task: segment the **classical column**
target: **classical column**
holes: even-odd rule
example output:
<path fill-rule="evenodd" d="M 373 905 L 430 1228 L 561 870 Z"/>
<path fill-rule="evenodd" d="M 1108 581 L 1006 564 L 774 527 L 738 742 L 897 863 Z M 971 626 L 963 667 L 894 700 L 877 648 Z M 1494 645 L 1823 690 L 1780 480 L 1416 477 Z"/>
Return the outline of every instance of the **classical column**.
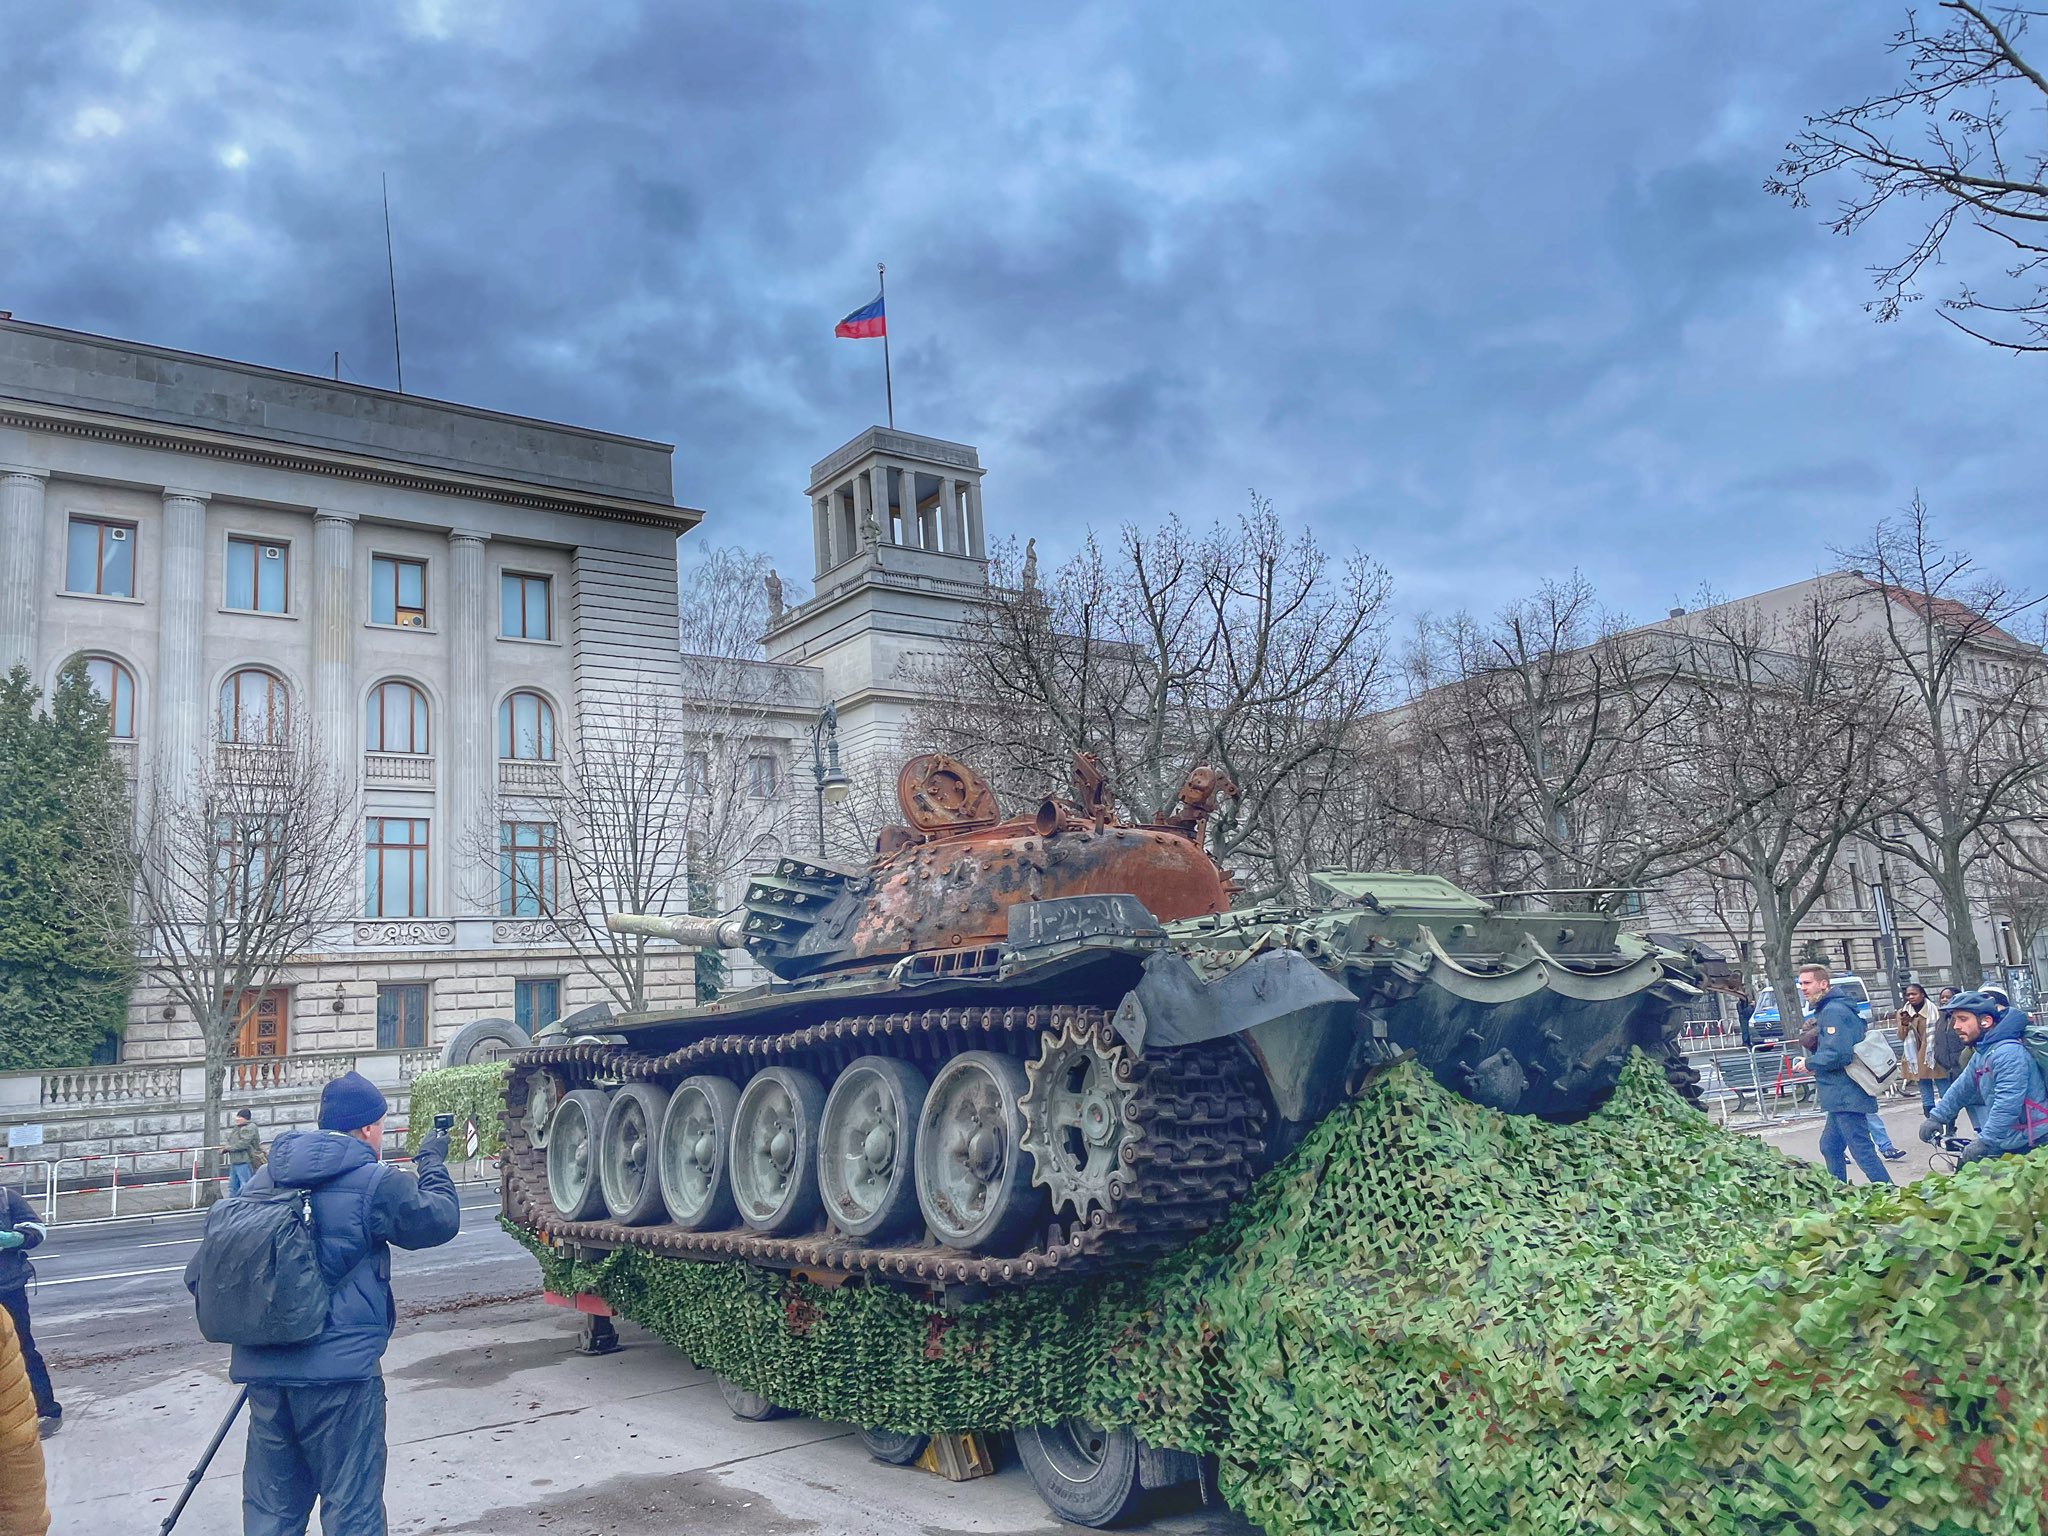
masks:
<path fill-rule="evenodd" d="M 494 633 L 495 595 L 487 583 L 486 534 L 458 529 L 449 532 L 449 646 L 451 683 L 439 753 L 447 778 L 448 823 L 438 840 L 442 867 L 453 875 L 446 887 L 453 910 L 459 914 L 481 904 L 483 883 L 476 878 L 495 805 L 495 750 L 489 680 L 489 662 Z"/>
<path fill-rule="evenodd" d="M 196 769 L 198 754 L 212 742 L 210 701 L 207 696 L 204 660 L 207 494 L 166 487 L 162 494 L 162 552 L 160 566 L 156 769 L 174 783 L 189 779 Z"/>
<path fill-rule="evenodd" d="M 44 526 L 46 470 L 0 465 L 0 673 L 18 664 L 34 668 L 36 661 L 42 563 L 47 545 Z"/>
<path fill-rule="evenodd" d="M 345 773 L 354 774 L 357 745 L 353 652 L 355 635 L 354 514 L 319 510 L 314 515 L 312 555 L 311 611 L 313 648 L 312 701 L 314 723 L 325 751 L 342 764 Z"/>
<path fill-rule="evenodd" d="M 960 504 L 960 484 L 956 478 L 949 476 L 941 478 L 940 505 L 943 544 L 948 553 L 965 554 L 963 522 Z"/>
<path fill-rule="evenodd" d="M 977 558 L 984 558 L 986 554 L 979 479 L 967 482 L 966 522 L 967 526 L 967 553 Z"/>
<path fill-rule="evenodd" d="M 895 542 L 894 530 L 889 511 L 888 470 L 885 464 L 878 462 L 869 470 L 870 502 L 872 514 L 880 532 L 880 543 Z"/>
<path fill-rule="evenodd" d="M 816 572 L 821 575 L 835 563 L 832 557 L 832 503 L 829 495 L 814 500 L 814 532 Z"/>

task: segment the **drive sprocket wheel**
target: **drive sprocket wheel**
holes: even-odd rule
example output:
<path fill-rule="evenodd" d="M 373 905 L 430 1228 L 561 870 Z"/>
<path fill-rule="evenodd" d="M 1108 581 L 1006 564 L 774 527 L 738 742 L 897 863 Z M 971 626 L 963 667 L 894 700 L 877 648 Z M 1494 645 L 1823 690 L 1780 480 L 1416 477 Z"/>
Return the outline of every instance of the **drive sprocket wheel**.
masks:
<path fill-rule="evenodd" d="M 1131 1167 L 1141 1135 L 1129 1113 L 1138 1092 L 1139 1066 L 1107 1024 L 1081 1016 L 1070 1016 L 1057 1028 L 1042 1036 L 1039 1057 L 1026 1063 L 1027 1088 L 1022 1101 L 1025 1128 L 1021 1144 L 1031 1157 L 1034 1183 L 1047 1189 L 1056 1209 L 1067 1208 L 1084 1221 L 1094 1209 L 1114 1209 L 1132 1180 Z"/>

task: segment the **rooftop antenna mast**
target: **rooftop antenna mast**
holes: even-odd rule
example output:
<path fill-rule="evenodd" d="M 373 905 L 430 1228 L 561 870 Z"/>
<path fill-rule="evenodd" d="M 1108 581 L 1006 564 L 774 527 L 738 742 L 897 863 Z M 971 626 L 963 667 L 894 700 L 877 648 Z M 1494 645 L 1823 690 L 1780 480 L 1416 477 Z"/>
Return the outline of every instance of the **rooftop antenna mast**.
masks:
<path fill-rule="evenodd" d="M 387 274 L 389 285 L 394 347 L 394 357 L 398 393 L 404 392 L 399 325 L 388 192 L 388 174 L 380 172 L 380 180 L 383 190 L 383 206 L 387 251 Z"/>

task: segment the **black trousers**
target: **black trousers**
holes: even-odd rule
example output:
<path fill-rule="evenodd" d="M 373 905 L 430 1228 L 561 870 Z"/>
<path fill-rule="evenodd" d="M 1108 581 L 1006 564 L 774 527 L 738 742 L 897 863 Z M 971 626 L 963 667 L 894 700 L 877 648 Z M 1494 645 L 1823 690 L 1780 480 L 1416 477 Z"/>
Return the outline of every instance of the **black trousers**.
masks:
<path fill-rule="evenodd" d="M 386 1536 L 383 1490 L 386 1469 L 385 1390 L 380 1376 L 364 1380 L 316 1385 L 250 1384 L 250 1419 L 243 1484 L 244 1536 L 303 1536 L 317 1496 L 323 1536 Z"/>
<path fill-rule="evenodd" d="M 46 1365 L 34 1341 L 31 1328 L 27 1288 L 0 1290 L 0 1303 L 11 1316 L 19 1341 L 38 1414 L 41 1418 L 57 1415 L 62 1412 L 54 1396 Z"/>

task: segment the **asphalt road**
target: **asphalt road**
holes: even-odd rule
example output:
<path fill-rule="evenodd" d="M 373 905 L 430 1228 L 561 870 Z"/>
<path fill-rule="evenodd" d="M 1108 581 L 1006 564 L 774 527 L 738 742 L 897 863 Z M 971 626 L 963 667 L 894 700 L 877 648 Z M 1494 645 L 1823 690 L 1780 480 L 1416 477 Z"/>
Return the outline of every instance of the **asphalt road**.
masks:
<path fill-rule="evenodd" d="M 540 1302 L 532 1259 L 495 1225 L 495 1189 L 465 1187 L 464 1232 L 439 1250 L 393 1254 L 400 1323 L 385 1363 L 392 1443 L 386 1494 L 392 1532 L 488 1536 L 668 1536 L 679 1530 L 761 1536 L 806 1532 L 861 1536 L 1072 1531 L 1053 1522 L 1016 1465 L 964 1485 L 872 1462 L 848 1427 L 802 1419 L 742 1424 L 728 1414 L 713 1378 L 635 1327 L 621 1323 L 622 1351 L 596 1360 L 575 1355 L 576 1315 Z M 198 1338 L 180 1273 L 198 1238 L 199 1220 L 184 1214 L 110 1228 L 59 1227 L 39 1253 L 33 1315 L 67 1413 L 64 1430 L 45 1445 L 57 1536 L 139 1536 L 156 1532 L 235 1392 L 226 1379 L 226 1350 Z M 177 1529 L 210 1536 L 239 1530 L 240 1430 L 230 1437 Z M 1185 1508 L 1164 1512 L 1151 1529 L 1174 1536 L 1255 1536 L 1254 1528 L 1224 1512 Z"/>

